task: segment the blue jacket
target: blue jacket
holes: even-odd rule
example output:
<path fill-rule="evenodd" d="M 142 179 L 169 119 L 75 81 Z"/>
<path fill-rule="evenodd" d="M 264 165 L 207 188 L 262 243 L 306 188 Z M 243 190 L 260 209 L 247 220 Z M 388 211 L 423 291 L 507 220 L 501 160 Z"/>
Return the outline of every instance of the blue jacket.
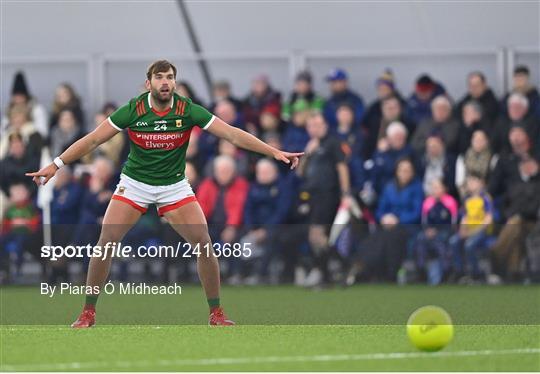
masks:
<path fill-rule="evenodd" d="M 395 180 L 388 183 L 385 187 L 379 202 L 376 217 L 379 222 L 384 214 L 392 213 L 399 218 L 401 224 L 419 224 L 421 221 L 421 212 L 424 195 L 422 185 L 418 179 L 415 179 L 406 186 L 400 189 Z"/>
<path fill-rule="evenodd" d="M 284 223 L 292 204 L 293 194 L 288 182 L 284 177 L 268 185 L 264 185 L 254 182 L 251 184 L 246 201 L 244 211 L 244 223 L 251 226 L 264 225 L 274 225 Z"/>
<path fill-rule="evenodd" d="M 365 110 L 363 99 L 357 94 L 349 90 L 347 90 L 342 93 L 337 94 L 333 94 L 326 102 L 324 107 L 323 114 L 331 129 L 337 128 L 337 122 L 336 113 L 339 106 L 343 104 L 347 104 L 354 108 L 354 117 L 357 121 L 361 121 Z"/>
<path fill-rule="evenodd" d="M 283 150 L 290 152 L 302 152 L 305 148 L 310 139 L 305 127 L 298 127 L 291 123 L 289 123 L 286 128 L 285 132 L 282 139 L 282 146 Z"/>
<path fill-rule="evenodd" d="M 415 92 L 408 99 L 406 105 L 407 105 L 406 109 L 405 116 L 412 121 L 417 125 L 424 120 L 431 118 L 431 103 L 434 98 L 438 96 L 447 93 L 445 89 L 441 84 L 436 84 L 435 89 L 432 95 L 428 101 L 424 101 L 419 98 Z"/>
<path fill-rule="evenodd" d="M 370 180 L 373 188 L 379 195 L 387 183 L 394 177 L 396 164 L 399 159 L 407 157 L 414 159 L 414 154 L 412 148 L 407 144 L 400 150 L 395 150 L 391 149 L 384 152 L 375 151 L 373 158 L 373 166 L 370 172 Z"/>
<path fill-rule="evenodd" d="M 60 188 L 53 190 L 53 198 L 50 205 L 51 211 L 51 224 L 73 224 L 78 222 L 79 218 L 82 194 L 83 190 L 80 184 L 76 182 L 71 182 Z"/>

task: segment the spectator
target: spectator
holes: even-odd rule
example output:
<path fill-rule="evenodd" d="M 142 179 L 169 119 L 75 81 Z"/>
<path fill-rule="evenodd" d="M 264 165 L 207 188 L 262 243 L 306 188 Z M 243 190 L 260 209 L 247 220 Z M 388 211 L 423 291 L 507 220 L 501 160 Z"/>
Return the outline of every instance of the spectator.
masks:
<path fill-rule="evenodd" d="M 238 172 L 241 175 L 247 171 L 247 159 L 243 151 L 239 151 L 232 145 L 223 144 L 216 136 L 206 131 L 197 131 L 197 129 L 191 135 L 187 158 L 191 160 L 200 172 L 207 176 L 212 174 L 213 165 L 211 161 L 218 155 L 221 154 L 220 147 L 224 147 L 231 151 L 229 155 L 234 158 L 240 161 Z M 245 130 L 245 125 L 241 120 L 241 115 L 237 112 L 233 103 L 227 100 L 223 100 L 216 103 L 215 111 L 215 115 L 227 123 Z"/>
<path fill-rule="evenodd" d="M 240 113 L 236 109 L 235 104 L 231 101 L 224 99 L 217 102 L 215 106 L 215 113 L 217 117 L 218 117 L 227 123 L 236 127 L 243 129 L 245 128 L 245 124 L 241 121 Z"/>
<path fill-rule="evenodd" d="M 266 107 L 262 112 L 260 117 L 261 135 L 270 132 L 280 132 L 282 123 L 279 112 L 277 112 L 276 107 Z"/>
<path fill-rule="evenodd" d="M 330 280 L 327 265 L 329 255 L 328 240 L 329 229 L 335 217 L 340 201 L 346 203 L 350 202 L 350 175 L 339 140 L 330 134 L 328 126 L 322 114 L 314 113 L 308 118 L 307 127 L 310 139 L 305 149 L 306 156 L 302 159 L 297 172 L 303 180 L 302 189 L 309 197 L 309 230 L 308 239 L 314 259 L 314 267 L 306 281 L 306 285 L 315 286 L 322 282 Z"/>
<path fill-rule="evenodd" d="M 189 182 L 194 192 L 195 191 L 196 192 L 200 183 L 200 179 L 198 171 L 194 164 L 188 161 L 187 160 L 186 165 L 185 172 L 186 178 Z"/>
<path fill-rule="evenodd" d="M 424 197 L 421 183 L 415 176 L 415 170 L 413 162 L 409 159 L 405 158 L 398 161 L 395 170 L 395 179 L 386 184 L 381 196 L 376 213 L 377 220 L 380 222 L 388 222 L 388 224 L 420 224 L 422 202 Z"/>
<path fill-rule="evenodd" d="M 70 166 L 65 166 L 57 171 L 55 175 L 53 197 L 50 205 L 52 240 L 53 245 L 64 246 L 70 244 L 73 232 L 73 225 L 79 221 L 80 208 L 82 193 L 82 187 L 78 182 L 74 180 Z M 61 258 L 56 261 L 49 264 L 51 268 L 49 282 L 55 284 L 61 279 L 67 282 L 69 278 L 66 258 Z"/>
<path fill-rule="evenodd" d="M 213 101 L 210 106 L 211 112 L 215 112 L 215 108 L 218 102 L 224 101 L 224 100 L 229 102 L 233 104 L 237 113 L 241 113 L 242 109 L 242 103 L 240 100 L 233 96 L 229 82 L 225 80 L 221 80 L 213 83 Z"/>
<path fill-rule="evenodd" d="M 113 113 L 117 110 L 118 107 L 116 103 L 112 102 L 106 102 L 103 106 L 100 112 L 101 113 L 107 118 Z"/>
<path fill-rule="evenodd" d="M 540 118 L 540 95 L 536 87 L 534 87 L 530 81 L 530 72 L 528 67 L 524 65 L 519 65 L 515 67 L 513 75 L 513 82 L 512 90 L 506 94 L 501 104 L 501 111 L 503 115 L 508 115 L 507 105 L 509 96 L 513 93 L 519 93 L 527 97 L 529 104 L 527 116 L 535 116 L 537 119 Z"/>
<path fill-rule="evenodd" d="M 482 177 L 482 179 L 487 180 L 496 163 L 497 157 L 492 152 L 489 145 L 489 140 L 487 134 L 482 130 L 477 130 L 473 133 L 472 138 L 471 145 L 464 155 L 459 156 L 456 163 L 455 184 L 460 196 L 463 198 L 466 192 L 465 183 L 465 176 L 471 174 L 476 174 Z"/>
<path fill-rule="evenodd" d="M 491 197 L 485 189 L 485 183 L 480 175 L 471 174 L 466 177 L 467 196 L 462 200 L 462 207 L 463 211 L 459 226 L 459 231 L 450 238 L 449 243 L 452 253 L 454 266 L 453 268 L 454 272 L 453 276 L 461 282 L 469 282 L 472 280 L 480 280 L 484 275 L 479 266 L 480 258 L 486 250 L 488 245 L 487 241 L 493 220 L 494 214 L 494 209 Z"/>
<path fill-rule="evenodd" d="M 31 179 L 25 176 L 25 173 L 35 169 L 36 171 L 39 166 L 39 160 L 34 157 L 26 151 L 26 147 L 21 136 L 18 134 L 11 134 L 8 138 L 9 145 L 7 157 L 0 161 L 0 185 L 3 192 L 7 195 L 12 184 L 19 183 L 25 184 L 29 191 L 31 191 L 33 197 L 37 191 L 35 185 L 31 180 Z"/>
<path fill-rule="evenodd" d="M 55 175 L 53 194 L 53 197 L 51 203 L 51 224 L 56 225 L 66 225 L 75 223 L 79 221 L 79 218 L 81 199 L 83 191 L 82 186 L 76 181 L 74 179 L 70 166 L 67 166 L 57 171 Z M 57 226 L 60 230 L 56 231 L 60 234 L 65 234 L 67 230 L 61 226 Z M 55 237 L 54 241 L 56 245 L 65 245 L 68 240 L 60 242 Z"/>
<path fill-rule="evenodd" d="M 502 154 L 497 162 L 489 181 L 489 193 L 499 202 L 506 198 L 513 185 L 526 181 L 529 177 L 521 173 L 520 166 L 521 162 L 529 159 L 533 157 L 532 145 L 527 133 L 523 127 L 513 127 L 510 131 L 509 136 L 509 140 L 511 147 L 511 152 L 506 152 Z"/>
<path fill-rule="evenodd" d="M 455 171 L 456 159 L 454 155 L 446 151 L 445 145 L 443 139 L 437 135 L 430 135 L 426 141 L 425 153 L 420 160 L 419 170 L 423 183 L 424 193 L 428 193 L 433 180 L 441 179 L 445 185 L 451 187 L 451 193 L 453 192 L 455 183 Z"/>
<path fill-rule="evenodd" d="M 455 199 L 447 193 L 445 185 L 441 179 L 435 179 L 431 181 L 428 195 L 424 201 L 422 207 L 422 230 L 418 235 L 416 242 L 416 256 L 415 256 L 417 268 L 427 273 L 427 279 L 429 284 L 434 285 L 438 284 L 449 274 L 451 267 L 451 254 L 448 252 L 447 243 L 452 231 L 452 225 L 457 224 L 458 209 L 458 205 Z"/>
<path fill-rule="evenodd" d="M 398 160 L 406 157 L 413 158 L 413 151 L 406 142 L 408 133 L 406 127 L 400 122 L 394 122 L 386 129 L 386 137 L 381 139 L 378 143 L 378 148 L 373 157 L 373 161 L 367 165 L 373 167 L 369 170 L 370 178 L 370 184 L 377 195 L 380 195 L 387 182 L 391 180 L 394 175 L 396 165 Z"/>
<path fill-rule="evenodd" d="M 34 157 L 39 161 L 41 157 L 41 152 L 43 143 L 43 139 L 40 134 L 36 130 L 34 125 L 30 120 L 28 116 L 28 107 L 24 105 L 15 105 L 10 108 L 9 117 L 9 123 L 6 129 L 2 132 L 2 136 L 0 140 L 0 159 L 4 158 L 8 152 L 9 144 L 9 137 L 16 134 L 20 136 L 30 157 Z"/>
<path fill-rule="evenodd" d="M 493 125 L 498 115 L 498 102 L 492 90 L 487 84 L 484 74 L 478 71 L 468 74 L 468 92 L 460 101 L 456 107 L 457 113 L 461 113 L 463 107 L 468 101 L 475 100 L 480 104 L 484 118 L 489 125 Z"/>
<path fill-rule="evenodd" d="M 178 95 L 191 99 L 193 103 L 204 106 L 204 102 L 197 96 L 194 90 L 190 84 L 186 81 L 179 81 L 176 83 L 176 87 L 175 91 Z"/>
<path fill-rule="evenodd" d="M 444 87 L 439 83 L 435 81 L 427 74 L 423 74 L 417 79 L 414 91 L 408 99 L 407 104 L 406 117 L 416 125 L 432 117 L 431 108 L 431 103 L 435 97 L 446 94 Z"/>
<path fill-rule="evenodd" d="M 62 83 L 56 88 L 52 111 L 49 122 L 49 128 L 52 130 L 58 123 L 61 112 L 65 110 L 71 110 L 75 118 L 75 122 L 79 124 L 83 129 L 84 125 L 84 115 L 79 97 L 72 86 L 68 83 Z M 50 137 L 54 137 L 52 133 Z"/>
<path fill-rule="evenodd" d="M 237 175 L 235 162 L 230 156 L 220 155 L 213 162 L 213 176 L 203 180 L 199 186 L 197 192 L 197 198 L 201 206 L 203 212 L 210 226 L 210 233 L 213 240 L 217 242 L 228 243 L 234 242 L 237 237 L 239 225 L 242 224 L 245 203 L 249 186 L 248 182 L 242 177 Z"/>
<path fill-rule="evenodd" d="M 351 183 L 353 190 L 358 191 L 362 189 L 366 178 L 364 169 L 362 156 L 363 142 L 363 137 L 358 124 L 354 117 L 354 110 L 347 104 L 343 104 L 338 108 L 337 115 L 338 124 L 334 134 L 342 143 L 341 147 L 345 154 L 351 177 Z"/>
<path fill-rule="evenodd" d="M 269 78 L 263 74 L 253 79 L 251 86 L 251 91 L 244 102 L 244 117 L 246 124 L 246 129 L 252 133 L 258 133 L 260 128 L 260 119 L 261 113 L 265 110 L 273 110 L 277 113 L 281 113 L 281 94 L 273 89 L 269 82 Z"/>
<path fill-rule="evenodd" d="M 53 128 L 51 132 L 50 150 L 52 155 L 55 157 L 59 155 L 68 148 L 71 144 L 82 136 L 81 126 L 77 121 L 77 119 L 73 111 L 69 109 L 65 109 L 60 112 L 58 118 L 58 125 Z"/>
<path fill-rule="evenodd" d="M 284 151 L 297 152 L 305 148 L 309 140 L 309 136 L 306 129 L 306 123 L 310 112 L 309 105 L 306 100 L 298 99 L 292 107 L 292 121 L 287 124 L 283 135 L 282 144 Z"/>
<path fill-rule="evenodd" d="M 525 251 L 525 239 L 532 230 L 537 219 L 537 213 L 540 206 L 540 181 L 539 162 L 533 158 L 527 158 L 520 161 L 518 166 L 521 180 L 515 182 L 508 185 L 508 190 L 505 195 L 502 203 L 503 211 L 506 221 L 495 244 L 492 248 L 494 267 L 494 272 L 503 277 L 510 281 L 522 280 L 524 275 L 521 268 L 521 265 Z"/>
<path fill-rule="evenodd" d="M 395 87 L 394 77 L 393 73 L 390 69 L 386 69 L 376 81 L 377 97 L 369 106 L 367 109 L 362 122 L 362 127 L 366 133 L 378 133 L 378 129 L 380 126 L 383 114 L 382 109 L 382 104 L 385 99 L 392 97 L 397 97 L 401 104 L 401 108 L 405 108 L 405 102 Z M 373 152 L 375 145 L 375 143 L 370 151 Z M 366 157 L 370 156 L 372 155 L 365 155 Z"/>
<path fill-rule="evenodd" d="M 16 266 L 15 273 L 19 277 L 23 259 L 24 250 L 30 250 L 37 247 L 35 241 L 38 240 L 38 235 L 40 219 L 40 213 L 31 200 L 28 188 L 23 183 L 13 183 L 9 189 L 9 201 L 8 206 L 3 216 L 0 235 L 0 248 L 1 257 L 14 257 Z M 3 270 L 9 272 L 9 265 L 6 263 Z"/>
<path fill-rule="evenodd" d="M 84 245 L 95 242 L 98 238 L 99 230 L 99 226 L 102 222 L 108 205 L 113 193 L 113 183 L 114 167 L 111 161 L 104 158 L 97 158 L 91 165 L 91 171 L 88 184 L 84 189 L 82 193 L 80 212 L 78 223 L 73 239 L 77 244 Z"/>
<path fill-rule="evenodd" d="M 245 176 L 247 175 L 249 168 L 248 157 L 245 151 L 241 149 L 239 149 L 234 145 L 228 141 L 224 139 L 219 139 L 218 153 L 216 158 L 224 155 L 229 157 L 235 161 L 235 170 L 238 175 Z M 213 174 L 213 158 L 206 163 L 204 175 L 209 176 Z"/>
<path fill-rule="evenodd" d="M 400 122 L 405 125 L 409 135 L 414 129 L 411 123 L 406 120 L 403 114 L 402 104 L 398 97 L 390 96 L 382 101 L 382 117 L 380 122 L 374 127 L 369 129 L 366 144 L 364 155 L 365 158 L 369 159 L 371 158 L 379 140 L 385 137 L 388 126 L 394 122 Z"/>
<path fill-rule="evenodd" d="M 324 105 L 324 116 L 331 129 L 335 128 L 337 124 L 337 120 L 336 115 L 338 107 L 342 104 L 347 103 L 354 109 L 355 114 L 355 118 L 361 121 L 364 113 L 364 104 L 362 98 L 356 93 L 350 90 L 348 86 L 348 77 L 346 72 L 342 69 L 337 68 L 330 71 L 326 78 L 330 85 L 331 95 Z"/>
<path fill-rule="evenodd" d="M 119 167 L 123 161 L 122 156 L 122 152 L 125 146 L 126 141 L 125 132 L 120 132 L 107 141 L 100 145 L 92 152 L 82 157 L 82 162 L 86 164 L 91 164 L 96 157 L 104 157 L 110 160 L 114 163 L 115 167 Z M 96 128 L 104 121 L 109 117 L 103 113 L 97 113 L 94 118 L 94 128 Z"/>
<path fill-rule="evenodd" d="M 11 97 L 8 107 L 5 113 L 10 113 L 12 108 L 15 106 L 25 106 L 33 123 L 35 128 L 44 139 L 48 137 L 49 133 L 49 127 L 47 121 L 47 112 L 44 106 L 36 101 L 32 96 L 29 91 L 23 72 L 17 72 L 14 79 Z M 1 123 L 1 128 L 4 129 L 8 126 L 9 122 L 8 117 L 3 117 Z"/>
<path fill-rule="evenodd" d="M 324 99 L 314 92 L 312 84 L 312 76 L 310 72 L 306 71 L 302 71 L 297 74 L 292 93 L 288 101 L 283 105 L 281 118 L 286 121 L 290 121 L 292 117 L 295 104 L 298 100 L 304 100 L 309 110 L 323 111 Z"/>
<path fill-rule="evenodd" d="M 430 135 L 437 134 L 442 137 L 448 151 L 454 153 L 457 151 L 457 143 L 459 131 L 459 123 L 452 115 L 452 105 L 448 97 L 441 95 L 438 96 L 432 101 L 431 106 L 432 117 L 420 123 L 415 131 L 411 140 L 411 144 L 415 152 L 419 155 L 424 153 L 425 149 L 426 140 Z"/>
<path fill-rule="evenodd" d="M 457 150 L 460 155 L 464 154 L 470 147 L 472 135 L 475 131 L 480 130 L 489 131 L 489 128 L 485 124 L 483 120 L 482 108 L 478 102 L 474 101 L 470 101 L 463 106 L 461 120 L 459 130 Z"/>
<path fill-rule="evenodd" d="M 258 283 L 268 278 L 268 267 L 272 260 L 278 253 L 280 246 L 277 241 L 280 225 L 284 223 L 290 209 L 292 201 L 292 192 L 285 179 L 280 179 L 277 165 L 268 159 L 262 159 L 257 162 L 256 169 L 256 178 L 250 187 L 247 198 L 244 213 L 244 220 L 248 231 L 241 241 L 252 244 L 252 256 L 248 259 L 250 263 L 255 261 L 254 277 L 251 278 L 249 283 Z"/>
<path fill-rule="evenodd" d="M 526 96 L 519 93 L 513 93 L 508 97 L 507 108 L 508 117 L 501 116 L 494 129 L 493 142 L 494 151 L 497 153 L 510 150 L 510 145 L 508 142 L 508 135 L 509 131 L 512 127 L 519 126 L 523 127 L 527 132 L 530 139 L 538 139 L 540 131 L 540 120 L 533 116 L 527 116 L 529 109 L 529 102 Z M 536 152 L 540 151 L 540 144 L 535 144 L 535 150 Z"/>

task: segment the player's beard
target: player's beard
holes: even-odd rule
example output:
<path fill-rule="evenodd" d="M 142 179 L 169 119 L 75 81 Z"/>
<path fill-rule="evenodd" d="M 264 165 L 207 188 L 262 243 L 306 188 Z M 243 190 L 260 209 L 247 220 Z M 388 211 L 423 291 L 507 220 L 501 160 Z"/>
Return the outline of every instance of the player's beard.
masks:
<path fill-rule="evenodd" d="M 172 90 L 169 90 L 166 94 L 161 92 L 161 89 L 152 89 L 151 92 L 152 98 L 158 103 L 162 105 L 169 104 L 173 94 L 172 95 Z"/>

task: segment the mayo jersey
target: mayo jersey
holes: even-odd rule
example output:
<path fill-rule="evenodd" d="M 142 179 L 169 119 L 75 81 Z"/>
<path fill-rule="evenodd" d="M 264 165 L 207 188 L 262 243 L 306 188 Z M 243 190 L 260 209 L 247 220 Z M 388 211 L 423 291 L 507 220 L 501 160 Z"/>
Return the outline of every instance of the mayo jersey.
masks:
<path fill-rule="evenodd" d="M 152 108 L 149 91 L 137 96 L 111 114 L 108 120 L 113 127 L 120 131 L 127 129 L 130 145 L 130 152 L 122 170 L 122 173 L 136 180 L 147 184 L 159 186 L 174 184 L 184 179 L 186 153 L 192 128 L 196 126 L 207 130 L 216 117 L 202 107 L 193 103 L 190 99 L 174 94 L 170 108 L 163 112 L 159 112 Z"/>

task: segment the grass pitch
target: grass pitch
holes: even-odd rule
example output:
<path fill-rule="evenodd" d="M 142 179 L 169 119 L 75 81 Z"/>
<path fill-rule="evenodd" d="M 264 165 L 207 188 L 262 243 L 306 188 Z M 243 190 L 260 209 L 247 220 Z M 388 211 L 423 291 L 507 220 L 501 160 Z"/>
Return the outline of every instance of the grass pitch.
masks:
<path fill-rule="evenodd" d="M 333 289 L 315 292 L 291 287 L 224 288 L 223 299 L 227 313 L 240 324 L 232 328 L 211 328 L 205 325 L 207 312 L 200 287 L 185 287 L 180 296 L 103 295 L 98 304 L 98 327 L 86 330 L 73 330 L 67 327 L 80 311 L 81 295 L 63 295 L 50 298 L 39 295 L 39 288 L 1 288 L 0 371 L 312 371 L 540 371 L 540 287 L 405 287 L 368 285 L 345 289 Z M 419 353 L 408 341 L 404 325 L 410 313 L 418 306 L 434 304 L 444 307 L 455 320 L 455 337 L 448 347 L 437 353 Z"/>

